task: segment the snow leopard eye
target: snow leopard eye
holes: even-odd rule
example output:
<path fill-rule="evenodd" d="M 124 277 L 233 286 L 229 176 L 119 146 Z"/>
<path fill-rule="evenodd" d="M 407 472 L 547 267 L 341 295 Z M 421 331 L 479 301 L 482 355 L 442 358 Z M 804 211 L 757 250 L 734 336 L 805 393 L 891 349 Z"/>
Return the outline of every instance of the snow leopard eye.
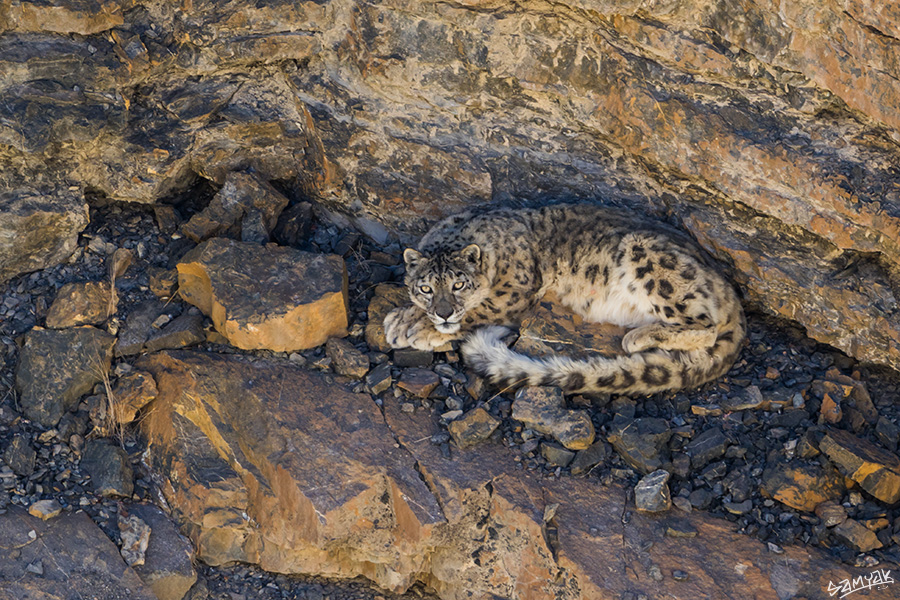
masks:
<path fill-rule="evenodd" d="M 432 293 L 432 289 L 430 286 L 426 285 L 422 285 L 420 286 L 419 287 L 419 291 L 424 294 L 430 294 Z"/>
<path fill-rule="evenodd" d="M 461 281 L 458 281 L 453 284 L 452 289 L 454 291 L 458 291 L 462 290 L 466 286 L 465 282 Z"/>

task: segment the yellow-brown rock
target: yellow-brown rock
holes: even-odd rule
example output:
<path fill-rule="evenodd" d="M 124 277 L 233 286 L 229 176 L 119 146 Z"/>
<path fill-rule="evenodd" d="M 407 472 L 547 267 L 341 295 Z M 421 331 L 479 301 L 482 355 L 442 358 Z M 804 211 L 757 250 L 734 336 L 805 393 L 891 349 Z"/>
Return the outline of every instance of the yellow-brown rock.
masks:
<path fill-rule="evenodd" d="M 310 348 L 324 343 L 329 337 L 346 335 L 347 321 L 347 273 L 343 258 L 333 255 L 320 255 L 272 245 L 264 246 L 221 238 L 213 238 L 192 249 L 178 264 L 180 296 L 212 318 L 215 327 L 234 346 L 245 349 L 268 349 L 278 351 L 292 351 Z"/>
<path fill-rule="evenodd" d="M 820 448 L 844 475 L 859 483 L 862 488 L 883 502 L 890 504 L 900 501 L 900 457 L 844 430 L 834 430 L 828 432 L 820 443 Z"/>
<path fill-rule="evenodd" d="M 368 395 L 352 394 L 326 380 L 325 376 L 281 362 L 176 350 L 142 357 L 137 366 L 155 376 L 160 394 L 142 425 L 150 443 L 151 462 L 163 477 L 163 493 L 198 550 L 198 559 L 215 564 L 242 560 L 283 573 L 324 573 L 339 577 L 366 576 L 389 590 L 403 591 L 417 579 L 434 589 L 443 600 L 596 600 L 638 593 L 651 597 L 711 597 L 726 600 L 778 597 L 822 597 L 826 583 L 860 575 L 864 570 L 844 567 L 816 548 L 786 547 L 784 556 L 770 553 L 760 543 L 737 532 L 734 524 L 696 511 L 682 517 L 697 536 L 690 538 L 664 537 L 661 517 L 636 513 L 623 525 L 627 494 L 621 485 L 604 486 L 595 479 L 551 479 L 517 468 L 512 454 L 503 445 L 484 443 L 471 448 L 454 448 L 449 459 L 427 438 L 441 431 L 436 416 L 424 410 L 404 413 L 398 401 L 385 401 L 383 414 Z M 690 573 L 688 581 L 651 577 L 653 565 L 667 573 L 677 569 Z M 552 546 L 546 533 L 551 525 L 559 534 Z M 872 590 L 872 598 L 891 598 L 889 591 Z"/>
<path fill-rule="evenodd" d="M 116 310 L 116 301 L 111 295 L 111 287 L 108 281 L 68 283 L 61 287 L 47 313 L 46 324 L 47 328 L 60 329 L 83 325 L 99 325 L 105 322 Z"/>
<path fill-rule="evenodd" d="M 763 494 L 797 510 L 811 512 L 819 505 L 826 501 L 839 499 L 844 491 L 842 477 L 831 468 L 825 469 L 817 463 L 798 460 L 790 461 L 776 460 L 769 463 L 763 473 L 760 489 Z"/>
<path fill-rule="evenodd" d="M 119 377 L 112 391 L 114 418 L 117 423 L 124 424 L 132 422 L 138 411 L 157 397 L 157 389 L 154 379 L 148 372 L 136 371 Z"/>

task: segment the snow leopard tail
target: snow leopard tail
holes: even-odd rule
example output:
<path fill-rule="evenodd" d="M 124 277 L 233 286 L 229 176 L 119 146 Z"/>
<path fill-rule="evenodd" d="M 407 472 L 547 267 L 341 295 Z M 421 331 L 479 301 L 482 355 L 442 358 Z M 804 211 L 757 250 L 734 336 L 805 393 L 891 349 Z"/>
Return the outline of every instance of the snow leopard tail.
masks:
<path fill-rule="evenodd" d="M 668 350 L 654 349 L 613 357 L 599 356 L 581 360 L 555 355 L 539 358 L 532 358 L 509 349 L 502 340 L 508 329 L 496 325 L 475 330 L 462 345 L 462 352 L 468 365 L 494 384 L 504 388 L 523 386 L 557 386 L 567 393 L 583 393 L 592 392 L 637 395 L 694 387 L 721 376 L 729 370 L 739 352 L 740 340 L 731 340 L 731 336 L 721 335 L 713 349 L 686 350 Z"/>

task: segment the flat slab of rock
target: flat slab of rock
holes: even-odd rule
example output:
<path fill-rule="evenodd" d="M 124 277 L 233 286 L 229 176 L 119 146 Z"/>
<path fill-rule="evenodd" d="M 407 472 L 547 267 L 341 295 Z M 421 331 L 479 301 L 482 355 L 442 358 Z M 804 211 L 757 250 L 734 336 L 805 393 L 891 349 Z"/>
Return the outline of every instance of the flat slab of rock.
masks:
<path fill-rule="evenodd" d="M 792 461 L 779 460 L 768 463 L 763 473 L 760 488 L 763 495 L 770 497 L 798 510 L 810 512 L 823 502 L 839 499 L 845 490 L 840 476 L 831 468 L 827 469 L 817 462 L 808 462 L 797 459 Z"/>
<path fill-rule="evenodd" d="M 110 367 L 115 338 L 104 331 L 88 326 L 59 330 L 34 328 L 25 335 L 16 372 L 16 384 L 22 408 L 27 417 L 47 427 L 55 426 L 65 412 L 73 408 L 81 396 L 89 391 L 99 382 Z"/>
<path fill-rule="evenodd" d="M 55 329 L 66 328 L 81 325 L 99 325 L 105 322 L 111 314 L 115 313 L 115 303 L 112 298 L 111 287 L 107 280 L 97 282 L 86 282 L 70 283 L 61 287 L 49 309 L 46 318 L 46 327 Z"/>
<path fill-rule="evenodd" d="M 0 213 L 3 217 L 0 221 L 0 283 L 16 275 L 56 265 L 68 258 L 76 248 L 78 235 L 89 222 L 88 206 L 81 191 L 62 189 L 46 194 L 31 189 L 19 189 L 10 191 L 0 191 Z"/>
<path fill-rule="evenodd" d="M 834 430 L 828 432 L 820 443 L 820 448 L 844 475 L 859 483 L 862 488 L 883 502 L 890 504 L 900 501 L 900 457 L 844 430 Z"/>
<path fill-rule="evenodd" d="M 586 322 L 583 318 L 561 304 L 555 294 L 547 294 L 540 302 L 532 313 L 521 322 L 519 333 L 519 337 L 514 345 L 516 351 L 535 356 L 541 356 L 549 354 L 562 354 L 574 357 L 581 357 L 598 354 L 609 355 L 622 354 L 621 341 L 627 330 L 622 327 L 605 323 Z"/>
<path fill-rule="evenodd" d="M 90 598 L 96 600 L 157 600 L 156 596 L 125 563 L 116 547 L 84 512 L 66 513 L 45 521 L 27 514 L 23 509 L 14 506 L 0 516 L 0 598 L 18 599 L 37 598 L 44 600 L 69 600 L 73 598 Z M 41 574 L 34 573 L 35 565 L 40 565 Z"/>
<path fill-rule="evenodd" d="M 314 254 L 283 247 L 263 246 L 221 238 L 212 238 L 189 252 L 178 265 L 180 295 L 211 318 L 215 327 L 232 345 L 244 349 L 268 349 L 276 351 L 292 351 L 312 348 L 325 342 L 328 338 L 346 335 L 347 321 L 347 272 L 343 259 L 339 256 Z"/>
<path fill-rule="evenodd" d="M 589 447 L 594 441 L 595 432 L 592 421 L 586 411 L 566 409 L 562 390 L 554 387 L 524 387 L 517 391 L 512 409 L 512 418 L 520 421 L 526 426 L 539 432 L 553 437 L 569 450 L 583 450 Z"/>

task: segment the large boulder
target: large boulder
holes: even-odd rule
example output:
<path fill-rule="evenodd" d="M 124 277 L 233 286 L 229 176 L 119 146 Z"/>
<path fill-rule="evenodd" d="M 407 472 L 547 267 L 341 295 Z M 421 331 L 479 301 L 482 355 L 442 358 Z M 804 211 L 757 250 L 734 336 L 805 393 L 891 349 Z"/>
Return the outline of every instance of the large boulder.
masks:
<path fill-rule="evenodd" d="M 137 366 L 154 374 L 160 393 L 141 425 L 150 442 L 150 461 L 162 478 L 162 492 L 197 549 L 198 558 L 208 563 L 250 562 L 272 571 L 350 577 L 362 575 L 391 590 L 404 591 L 417 579 L 434 588 L 442 599 L 579 600 L 644 595 L 648 597 L 711 597 L 735 600 L 750 597 L 824 597 L 827 584 L 860 575 L 864 570 L 843 567 L 815 548 L 789 547 L 779 556 L 737 531 L 732 523 L 695 512 L 682 517 L 698 535 L 690 539 L 665 536 L 664 517 L 637 513 L 623 523 L 622 515 L 634 508 L 624 486 L 605 486 L 596 479 L 548 478 L 517 468 L 513 453 L 499 444 L 484 442 L 467 449 L 454 447 L 449 457 L 427 439 L 441 431 L 437 411 L 405 411 L 398 399 L 384 399 L 383 413 L 369 395 L 349 393 L 323 375 L 301 369 L 290 363 L 176 350 L 142 357 Z M 890 598 L 891 590 L 872 590 L 873 598 Z M 689 574 L 686 582 L 670 576 L 675 569 Z"/>
<path fill-rule="evenodd" d="M 320 255 L 272 245 L 263 247 L 249 242 L 238 242 L 224 238 L 212 238 L 189 252 L 177 265 L 180 295 L 211 318 L 217 330 L 235 346 L 245 349 L 269 349 L 277 351 L 290 351 L 312 348 L 325 342 L 329 337 L 347 335 L 348 277 L 343 259 L 336 255 Z"/>

